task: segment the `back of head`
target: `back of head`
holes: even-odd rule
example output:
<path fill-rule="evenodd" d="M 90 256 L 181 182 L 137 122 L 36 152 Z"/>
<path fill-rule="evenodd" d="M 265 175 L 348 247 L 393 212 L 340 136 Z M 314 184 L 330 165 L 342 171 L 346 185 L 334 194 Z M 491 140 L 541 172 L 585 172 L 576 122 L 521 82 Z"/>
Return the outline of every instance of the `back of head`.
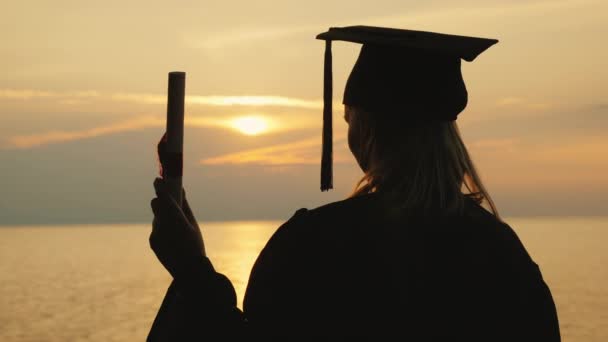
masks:
<path fill-rule="evenodd" d="M 349 120 L 349 145 L 365 174 L 356 186 L 353 196 L 374 192 L 381 193 L 391 210 L 398 213 L 445 215 L 460 214 L 468 197 L 479 203 L 485 203 L 496 216 L 497 212 L 491 198 L 483 185 L 460 135 L 456 122 L 441 120 L 407 120 L 407 122 L 395 122 L 395 113 L 373 113 L 359 107 L 345 106 Z M 394 111 L 407 111 L 407 108 L 395 108 Z"/>

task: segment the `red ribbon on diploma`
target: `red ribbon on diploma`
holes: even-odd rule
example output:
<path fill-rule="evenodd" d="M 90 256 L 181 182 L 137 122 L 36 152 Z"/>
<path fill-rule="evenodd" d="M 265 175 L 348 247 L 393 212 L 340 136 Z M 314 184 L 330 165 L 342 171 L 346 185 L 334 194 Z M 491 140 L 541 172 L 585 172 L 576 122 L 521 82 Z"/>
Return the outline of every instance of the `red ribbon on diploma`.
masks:
<path fill-rule="evenodd" d="M 158 144 L 157 149 L 158 156 L 159 160 L 159 172 L 161 177 L 166 178 L 174 178 L 183 176 L 183 153 L 174 153 L 167 151 L 167 134 L 165 133 L 162 137 Z"/>

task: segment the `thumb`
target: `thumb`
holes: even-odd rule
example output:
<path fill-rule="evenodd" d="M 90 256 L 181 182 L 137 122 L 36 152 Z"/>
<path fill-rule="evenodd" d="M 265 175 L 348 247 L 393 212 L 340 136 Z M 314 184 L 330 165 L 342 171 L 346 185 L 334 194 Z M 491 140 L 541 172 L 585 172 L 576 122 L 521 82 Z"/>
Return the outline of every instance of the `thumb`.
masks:
<path fill-rule="evenodd" d="M 167 137 L 166 132 L 165 132 L 160 140 L 157 145 L 157 155 L 159 167 L 159 174 L 164 177 L 164 168 L 166 164 L 166 153 Z"/>

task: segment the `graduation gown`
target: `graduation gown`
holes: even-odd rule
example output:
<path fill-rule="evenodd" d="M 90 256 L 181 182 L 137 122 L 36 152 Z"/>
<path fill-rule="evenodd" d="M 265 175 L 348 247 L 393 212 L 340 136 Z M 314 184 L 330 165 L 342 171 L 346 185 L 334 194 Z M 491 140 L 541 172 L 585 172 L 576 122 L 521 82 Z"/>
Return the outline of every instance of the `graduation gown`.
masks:
<path fill-rule="evenodd" d="M 276 231 L 258 257 L 251 272 L 242 311 L 237 308 L 234 288 L 225 276 L 215 271 L 210 260 L 203 257 L 189 265 L 189 276 L 174 281 L 152 327 L 148 340 L 186 340 L 190 341 L 247 340 L 321 340 L 324 336 L 331 340 L 377 340 L 382 336 L 401 341 L 430 341 L 444 339 L 475 341 L 560 341 L 559 325 L 554 301 L 537 265 L 531 258 L 513 230 L 469 199 L 461 215 L 410 217 L 387 219 L 378 194 L 369 194 L 329 204 L 312 210 L 300 209 Z"/>

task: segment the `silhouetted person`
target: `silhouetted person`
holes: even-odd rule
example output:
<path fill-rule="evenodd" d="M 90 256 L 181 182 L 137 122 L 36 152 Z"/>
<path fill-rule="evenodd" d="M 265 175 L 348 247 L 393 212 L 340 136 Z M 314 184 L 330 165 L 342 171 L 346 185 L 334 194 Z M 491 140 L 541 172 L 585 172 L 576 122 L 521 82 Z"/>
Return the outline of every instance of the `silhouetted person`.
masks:
<path fill-rule="evenodd" d="M 537 265 L 531 258 L 513 230 L 499 218 L 495 206 L 482 184 L 459 134 L 455 119 L 467 104 L 467 93 L 460 70 L 461 58 L 469 61 L 498 41 L 487 39 L 358 26 L 331 29 L 317 37 L 327 41 L 325 83 L 323 190 L 331 188 L 331 40 L 344 40 L 364 44 L 346 86 L 344 97 L 349 147 L 365 175 L 350 198 L 311 210 L 300 209 L 276 231 L 259 256 L 251 272 L 242 313 L 236 306 L 235 290 L 229 280 L 215 271 L 210 260 L 205 255 L 200 231 L 186 199 L 181 209 L 167 194 L 162 179 L 155 180 L 157 196 L 151 203 L 155 216 L 150 242 L 155 253 L 174 278 L 172 294 L 176 302 L 171 310 L 161 309 L 150 334 L 150 339 L 195 340 L 273 340 L 316 340 L 311 336 L 331 336 L 332 341 L 358 336 L 365 340 L 436 341 L 560 341 L 556 309 L 550 292 Z"/>

